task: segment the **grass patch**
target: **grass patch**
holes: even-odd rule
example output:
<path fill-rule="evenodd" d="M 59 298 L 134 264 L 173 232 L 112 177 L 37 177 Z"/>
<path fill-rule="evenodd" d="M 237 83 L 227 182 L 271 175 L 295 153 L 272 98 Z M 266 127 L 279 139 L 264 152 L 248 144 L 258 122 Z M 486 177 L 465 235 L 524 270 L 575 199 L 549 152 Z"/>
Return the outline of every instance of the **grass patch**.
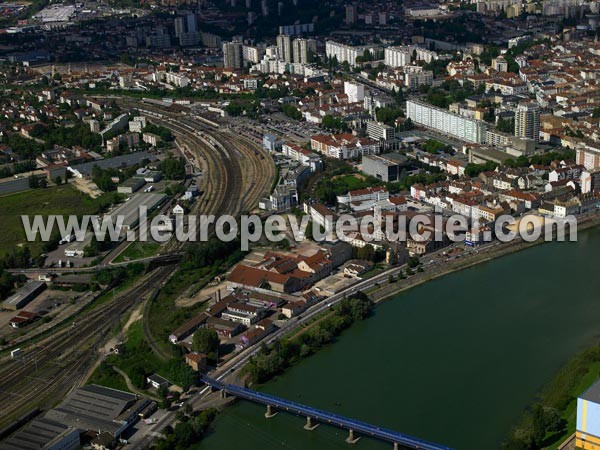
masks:
<path fill-rule="evenodd" d="M 118 195 L 110 194 L 105 194 L 97 198 L 93 199 L 70 185 L 63 185 L 21 192 L 1 197 L 0 202 L 2 206 L 2 219 L 0 223 L 0 257 L 14 251 L 19 247 L 26 244 L 34 257 L 42 253 L 42 242 L 38 239 L 34 242 L 27 242 L 22 222 L 21 215 L 30 215 L 30 224 L 34 215 L 41 215 L 45 217 L 52 215 L 73 215 L 96 214 L 118 199 Z"/>
<path fill-rule="evenodd" d="M 116 263 L 123 262 L 145 258 L 153 256 L 157 254 L 162 244 L 155 242 L 148 242 L 134 241 L 113 261 Z"/>
<path fill-rule="evenodd" d="M 116 366 L 126 373 L 135 387 L 141 390 L 146 389 L 146 376 L 157 373 L 174 383 L 181 386 L 185 389 L 194 384 L 196 376 L 190 367 L 186 366 L 180 353 L 170 360 L 164 361 L 154 354 L 144 336 L 142 321 L 135 321 L 128 330 L 122 351 L 118 354 L 112 354 L 107 357 L 104 363 L 99 366 L 88 382 L 112 387 L 121 383 L 118 379 L 125 380 L 109 366 Z"/>
<path fill-rule="evenodd" d="M 218 275 L 225 273 L 232 266 L 244 257 L 244 253 L 240 250 L 239 241 L 221 242 L 214 238 L 208 242 L 188 247 L 185 254 L 179 270 L 175 272 L 149 306 L 143 320 L 147 321 L 149 329 L 152 330 L 154 344 L 166 355 L 171 355 L 174 350 L 174 346 L 168 342 L 168 337 L 172 331 L 202 311 L 206 307 L 205 303 L 186 308 L 176 307 L 175 302 L 179 295 L 192 286 L 199 289 L 205 286 Z"/>
<path fill-rule="evenodd" d="M 129 392 L 127 385 L 123 377 L 118 373 L 104 360 L 97 368 L 87 382 L 87 384 L 95 384 Z"/>

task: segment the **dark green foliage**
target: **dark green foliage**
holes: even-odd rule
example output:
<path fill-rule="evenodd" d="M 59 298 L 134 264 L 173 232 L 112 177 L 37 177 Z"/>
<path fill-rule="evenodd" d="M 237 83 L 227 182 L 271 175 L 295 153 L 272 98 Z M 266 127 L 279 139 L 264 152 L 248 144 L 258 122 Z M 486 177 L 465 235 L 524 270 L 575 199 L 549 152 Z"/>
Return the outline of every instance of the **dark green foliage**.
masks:
<path fill-rule="evenodd" d="M 513 119 L 507 119 L 499 118 L 497 124 L 497 130 L 503 132 L 511 134 L 513 134 L 515 129 L 515 120 Z"/>
<path fill-rule="evenodd" d="M 72 127 L 67 127 L 51 124 L 46 126 L 40 125 L 36 125 L 31 132 L 32 137 L 44 140 L 46 149 L 53 148 L 54 145 L 59 145 L 65 147 L 81 146 L 86 149 L 99 150 L 102 140 L 99 134 L 91 132 L 90 127 L 79 121 Z"/>
<path fill-rule="evenodd" d="M 365 319 L 370 314 L 372 303 L 365 294 L 359 293 L 352 298 L 342 300 L 333 307 L 333 313 L 316 324 L 312 326 L 309 330 L 292 340 L 276 341 L 272 347 L 263 346 L 258 354 L 254 356 L 242 371 L 249 376 L 251 383 L 263 383 L 299 360 L 315 352 L 320 348 L 330 342 L 345 329 L 355 322 Z"/>
<path fill-rule="evenodd" d="M 217 352 L 219 345 L 219 337 L 216 331 L 211 329 L 201 328 L 195 332 L 193 338 L 193 350 L 199 353 L 209 354 Z"/>
<path fill-rule="evenodd" d="M 160 137 L 162 141 L 169 142 L 175 140 L 171 132 L 168 128 L 154 124 L 148 123 L 144 129 L 144 132 L 154 134 Z"/>
<path fill-rule="evenodd" d="M 286 116 L 296 120 L 301 120 L 302 118 L 302 113 L 294 106 L 290 104 L 284 104 L 282 107 L 282 111 Z"/>
<path fill-rule="evenodd" d="M 158 169 L 163 172 L 164 176 L 168 179 L 175 180 L 180 180 L 184 179 L 186 174 L 185 165 L 185 160 L 182 158 L 169 158 L 164 160 L 158 165 Z"/>
<path fill-rule="evenodd" d="M 348 126 L 341 118 L 332 116 L 331 115 L 327 115 L 323 117 L 321 125 L 323 129 L 340 132 L 348 130 Z"/>
<path fill-rule="evenodd" d="M 398 117 L 403 117 L 404 115 L 403 111 L 398 108 L 392 108 L 384 107 L 376 109 L 376 117 L 379 122 L 382 122 L 388 125 L 393 126 L 395 122 Z"/>
<path fill-rule="evenodd" d="M 184 411 L 180 421 L 172 428 L 163 433 L 165 436 L 157 440 L 152 449 L 159 450 L 188 449 L 191 448 L 200 441 L 209 429 L 216 416 L 217 412 L 214 408 L 210 408 L 201 412 L 195 416 L 188 414 Z"/>
<path fill-rule="evenodd" d="M 141 274 L 145 270 L 145 266 L 141 263 L 133 263 L 125 266 L 121 266 L 113 268 L 103 269 L 95 273 L 94 278 L 95 281 L 103 285 L 116 285 L 120 284 L 128 279 L 131 279 Z"/>

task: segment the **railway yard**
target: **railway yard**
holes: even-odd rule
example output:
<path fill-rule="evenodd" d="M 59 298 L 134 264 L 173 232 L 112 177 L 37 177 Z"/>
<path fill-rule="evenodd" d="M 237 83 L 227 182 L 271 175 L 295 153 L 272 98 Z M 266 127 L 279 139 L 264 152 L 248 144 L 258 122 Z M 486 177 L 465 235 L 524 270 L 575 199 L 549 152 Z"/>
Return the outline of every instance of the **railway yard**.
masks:
<path fill-rule="evenodd" d="M 75 388 L 85 383 L 91 369 L 100 356 L 99 351 L 106 339 L 122 325 L 133 306 L 153 296 L 159 290 L 177 267 L 170 265 L 150 270 L 131 288 L 90 309 L 83 310 L 71 323 L 65 323 L 54 328 L 53 332 L 43 338 L 21 347 L 22 353 L 18 358 L 11 359 L 8 353 L 0 355 L 0 391 L 4 399 L 0 411 L 0 428 L 4 427 L 35 408 L 43 409 L 54 406 Z M 169 128 L 173 134 L 189 165 L 204 169 L 200 187 L 202 195 L 194 206 L 192 213 L 218 216 L 225 214 L 237 215 L 255 209 L 259 199 L 268 193 L 276 173 L 274 163 L 257 144 L 226 129 L 221 129 L 190 114 L 169 111 L 167 107 L 132 99 L 117 99 L 121 107 L 147 116 L 150 121 Z M 169 245 L 168 252 L 181 252 L 182 243 L 174 242 Z"/>

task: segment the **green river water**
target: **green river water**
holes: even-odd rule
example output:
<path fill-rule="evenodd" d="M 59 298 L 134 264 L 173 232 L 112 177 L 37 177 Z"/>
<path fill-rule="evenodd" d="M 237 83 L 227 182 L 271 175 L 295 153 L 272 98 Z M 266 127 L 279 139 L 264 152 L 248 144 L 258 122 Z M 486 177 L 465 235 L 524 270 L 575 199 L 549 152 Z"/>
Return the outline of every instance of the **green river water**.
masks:
<path fill-rule="evenodd" d="M 443 277 L 401 294 L 377 307 L 374 315 L 343 333 L 336 343 L 326 347 L 260 388 L 265 392 L 463 450 L 495 450 L 539 390 L 571 356 L 600 335 L 600 279 L 595 267 L 600 250 L 600 229 L 579 233 L 578 243 L 548 243 Z M 305 419 L 282 413 L 269 420 L 264 418 L 264 408 L 241 400 L 218 416 L 213 432 L 199 445 L 202 450 L 339 449 L 391 449 L 391 445 L 363 438 L 354 446 L 345 443 L 346 431 L 323 425 L 312 432 L 303 431 Z"/>

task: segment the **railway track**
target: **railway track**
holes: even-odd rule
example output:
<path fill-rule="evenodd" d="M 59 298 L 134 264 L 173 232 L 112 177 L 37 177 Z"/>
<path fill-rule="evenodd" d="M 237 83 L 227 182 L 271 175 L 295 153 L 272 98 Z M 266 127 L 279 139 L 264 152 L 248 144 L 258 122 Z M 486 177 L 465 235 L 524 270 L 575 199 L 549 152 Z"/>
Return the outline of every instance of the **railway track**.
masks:
<path fill-rule="evenodd" d="M 61 329 L 49 337 L 31 346 L 21 357 L 3 362 L 0 371 L 0 392 L 6 400 L 0 410 L 0 426 L 5 425 L 34 407 L 46 408 L 51 406 L 80 384 L 97 357 L 97 350 L 114 327 L 119 325 L 124 314 L 135 304 L 158 289 L 173 269 L 168 267 L 161 267 L 149 274 L 146 282 L 110 300 L 94 309 L 70 326 Z"/>
<path fill-rule="evenodd" d="M 149 296 L 158 290 L 175 268 L 161 267 L 151 272 L 145 282 L 95 308 L 72 324 L 58 329 L 52 335 L 27 347 L 21 358 L 3 360 L 0 369 L 0 392 L 5 400 L 0 411 L 0 428 L 35 407 L 46 408 L 52 406 L 82 383 L 97 357 L 97 350 L 114 327 L 119 326 L 123 315 L 142 298 Z M 156 114 L 151 120 L 168 127 L 176 136 L 179 143 L 197 159 L 204 158 L 208 173 L 203 178 L 201 189 L 205 192 L 196 206 L 195 213 L 219 216 L 225 214 L 238 215 L 254 208 L 260 198 L 268 192 L 274 172 L 274 164 L 255 145 L 241 137 L 217 130 L 210 125 L 181 114 L 174 115 L 152 105 L 143 105 Z M 125 107 L 141 110 L 139 101 L 125 99 L 121 102 Z M 180 250 L 186 244 L 177 242 L 173 245 Z"/>

